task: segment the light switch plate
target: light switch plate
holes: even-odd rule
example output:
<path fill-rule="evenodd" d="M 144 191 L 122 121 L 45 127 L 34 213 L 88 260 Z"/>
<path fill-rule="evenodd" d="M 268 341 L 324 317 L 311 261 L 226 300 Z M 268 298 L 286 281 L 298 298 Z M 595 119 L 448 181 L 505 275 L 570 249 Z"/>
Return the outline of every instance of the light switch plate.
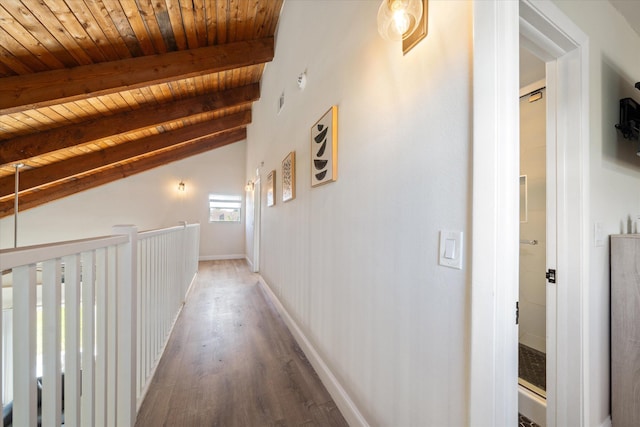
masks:
<path fill-rule="evenodd" d="M 597 247 L 604 247 L 605 245 L 605 237 L 603 229 L 603 225 L 602 222 L 596 221 L 594 225 L 594 246 Z"/>
<path fill-rule="evenodd" d="M 447 259 L 455 259 L 456 251 L 456 241 L 455 239 L 451 239 L 447 238 L 449 239 L 445 239 L 445 246 L 444 257 Z"/>
<path fill-rule="evenodd" d="M 440 233 L 439 258 L 439 264 L 449 268 L 462 269 L 463 249 L 463 233 L 460 231 L 453 231 L 441 230 Z"/>

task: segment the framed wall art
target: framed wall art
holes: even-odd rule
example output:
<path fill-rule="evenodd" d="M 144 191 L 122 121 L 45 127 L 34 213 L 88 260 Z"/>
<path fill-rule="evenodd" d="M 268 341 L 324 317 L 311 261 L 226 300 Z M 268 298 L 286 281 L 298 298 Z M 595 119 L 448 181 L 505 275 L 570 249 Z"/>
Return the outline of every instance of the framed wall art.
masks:
<path fill-rule="evenodd" d="M 266 184 L 267 194 L 266 193 L 267 199 L 267 206 L 271 207 L 275 205 L 275 176 L 276 172 L 277 171 L 273 170 L 267 175 L 267 180 Z"/>
<path fill-rule="evenodd" d="M 311 185 L 313 187 L 337 180 L 337 160 L 338 126 L 337 120 L 338 112 L 338 106 L 334 105 L 311 127 Z"/>
<path fill-rule="evenodd" d="M 282 198 L 283 202 L 289 201 L 295 198 L 296 194 L 295 193 L 296 190 L 295 185 L 295 151 L 291 151 L 285 158 L 282 162 Z"/>

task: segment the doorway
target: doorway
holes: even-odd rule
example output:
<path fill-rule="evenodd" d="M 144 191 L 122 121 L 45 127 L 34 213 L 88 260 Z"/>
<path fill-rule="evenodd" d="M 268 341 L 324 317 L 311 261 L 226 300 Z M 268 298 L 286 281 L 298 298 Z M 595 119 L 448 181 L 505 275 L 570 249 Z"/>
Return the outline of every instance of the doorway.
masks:
<path fill-rule="evenodd" d="M 258 174 L 254 184 L 254 193 L 253 195 L 254 199 L 253 206 L 254 211 L 253 232 L 253 253 L 252 272 L 256 273 L 259 272 L 260 266 L 260 247 L 261 225 L 261 181 Z"/>
<path fill-rule="evenodd" d="M 555 186 L 555 183 L 547 180 L 547 148 L 546 123 L 547 119 L 545 63 L 526 49 L 520 48 L 520 96 L 519 100 L 520 122 L 520 185 L 519 294 L 518 357 L 518 412 L 542 427 L 546 427 L 547 353 L 546 343 L 547 327 L 554 329 L 555 325 L 547 325 L 547 300 L 545 272 L 547 263 L 546 254 L 547 242 L 553 243 L 553 238 L 547 238 L 547 222 L 554 222 L 554 214 L 547 211 L 547 186 Z"/>
<path fill-rule="evenodd" d="M 554 194 L 547 194 L 548 209 L 556 213 L 556 222 L 547 225 L 547 234 L 555 236 L 555 244 L 546 248 L 557 253 L 547 257 L 547 267 L 556 271 L 559 285 L 547 285 L 547 306 L 556 310 L 547 310 L 557 328 L 547 328 L 547 354 L 555 354 L 555 360 L 547 363 L 547 378 L 555 378 L 556 390 L 547 389 L 547 426 L 583 425 L 589 416 L 588 394 L 590 385 L 587 369 L 589 365 L 588 339 L 589 335 L 587 264 L 589 231 L 588 174 L 589 156 L 588 37 L 551 2 L 518 1 L 520 2 L 474 1 L 474 46 L 473 107 L 474 117 L 471 306 L 471 354 L 470 417 L 477 425 L 515 425 L 518 410 L 517 367 L 518 329 L 516 323 L 518 293 L 519 235 L 518 206 L 519 193 L 518 76 L 518 52 L 521 45 L 546 62 L 547 106 L 554 111 L 548 115 L 547 128 L 555 143 L 554 149 L 547 152 L 547 161 L 553 165 Z"/>

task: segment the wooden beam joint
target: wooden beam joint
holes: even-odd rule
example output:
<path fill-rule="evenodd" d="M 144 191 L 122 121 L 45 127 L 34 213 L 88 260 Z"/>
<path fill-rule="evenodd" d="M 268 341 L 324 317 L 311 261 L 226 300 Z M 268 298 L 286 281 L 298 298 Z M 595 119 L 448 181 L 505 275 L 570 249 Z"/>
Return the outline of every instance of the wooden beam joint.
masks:
<path fill-rule="evenodd" d="M 274 37 L 265 38 L 211 46 L 194 49 L 133 58 L 23 75 L 0 78 L 0 114 L 7 114 L 124 91 L 160 83 L 270 62 L 274 55 Z"/>
<path fill-rule="evenodd" d="M 185 143 L 173 148 L 160 151 L 153 155 L 144 157 L 137 160 L 119 165 L 82 176 L 60 181 L 44 188 L 31 191 L 19 197 L 19 211 L 23 211 L 46 203 L 126 177 L 136 174 L 176 161 L 199 154 L 246 139 L 247 135 L 246 128 L 240 128 Z M 13 214 L 14 204 L 13 200 L 0 201 L 0 218 Z"/>

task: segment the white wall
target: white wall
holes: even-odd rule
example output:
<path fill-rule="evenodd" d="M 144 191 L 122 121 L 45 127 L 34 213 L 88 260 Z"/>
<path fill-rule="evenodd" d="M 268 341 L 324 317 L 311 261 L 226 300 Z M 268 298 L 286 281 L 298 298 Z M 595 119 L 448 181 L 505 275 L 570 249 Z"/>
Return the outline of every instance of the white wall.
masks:
<path fill-rule="evenodd" d="M 590 55 L 589 98 L 591 107 L 589 115 L 590 129 L 590 216 L 592 228 L 595 222 L 601 222 L 606 235 L 630 232 L 629 220 L 640 214 L 640 159 L 635 154 L 637 145 L 619 137 L 614 126 L 618 120 L 620 98 L 631 96 L 640 102 L 640 93 L 632 87 L 640 78 L 640 38 L 618 12 L 606 1 L 556 1 L 557 5 L 589 36 Z M 593 235 L 590 240 L 588 305 L 589 321 L 587 334 L 590 351 L 584 356 L 587 363 L 589 400 L 584 404 L 590 411 L 590 419 L 585 421 L 585 425 L 601 425 L 610 413 L 609 402 L 609 343 L 610 312 L 609 275 L 609 242 L 602 246 L 595 246 Z"/>
<path fill-rule="evenodd" d="M 261 274 L 297 322 L 372 426 L 455 426 L 468 424 L 469 351 L 469 264 L 466 260 L 462 271 L 438 266 L 438 232 L 442 229 L 470 232 L 471 68 L 471 2 L 461 1 L 429 1 L 429 36 L 403 58 L 400 46 L 383 41 L 376 31 L 377 1 L 346 1 L 286 1 L 279 24 L 275 60 L 267 66 L 263 77 L 261 100 L 254 105 L 254 123 L 249 127 L 246 181 L 263 161 L 261 172 L 263 187 L 262 203 Z M 339 181 L 310 189 L 309 144 L 310 126 L 333 104 L 339 105 Z M 281 161 L 291 149 L 297 152 L 297 198 L 284 204 L 281 200 Z M 264 207 L 265 175 L 274 168 L 277 172 L 276 207 Z M 296 87 L 296 76 L 307 69 L 309 83 L 303 92 Z M 277 115 L 277 100 L 284 89 L 286 99 L 283 111 Z"/>
<path fill-rule="evenodd" d="M 18 244 L 22 246 L 111 234 L 111 226 L 118 224 L 136 224 L 139 231 L 177 225 L 179 221 L 201 224 L 201 239 L 200 256 L 206 258 L 231 256 L 244 254 L 244 223 L 222 224 L 208 224 L 208 193 L 215 192 L 244 195 L 246 142 L 241 141 L 203 154 L 179 161 L 89 190 L 19 213 Z M 13 247 L 13 216 L 0 219 L 0 248 Z M 184 193 L 178 192 L 177 187 L 180 180 L 184 180 L 187 189 Z"/>

